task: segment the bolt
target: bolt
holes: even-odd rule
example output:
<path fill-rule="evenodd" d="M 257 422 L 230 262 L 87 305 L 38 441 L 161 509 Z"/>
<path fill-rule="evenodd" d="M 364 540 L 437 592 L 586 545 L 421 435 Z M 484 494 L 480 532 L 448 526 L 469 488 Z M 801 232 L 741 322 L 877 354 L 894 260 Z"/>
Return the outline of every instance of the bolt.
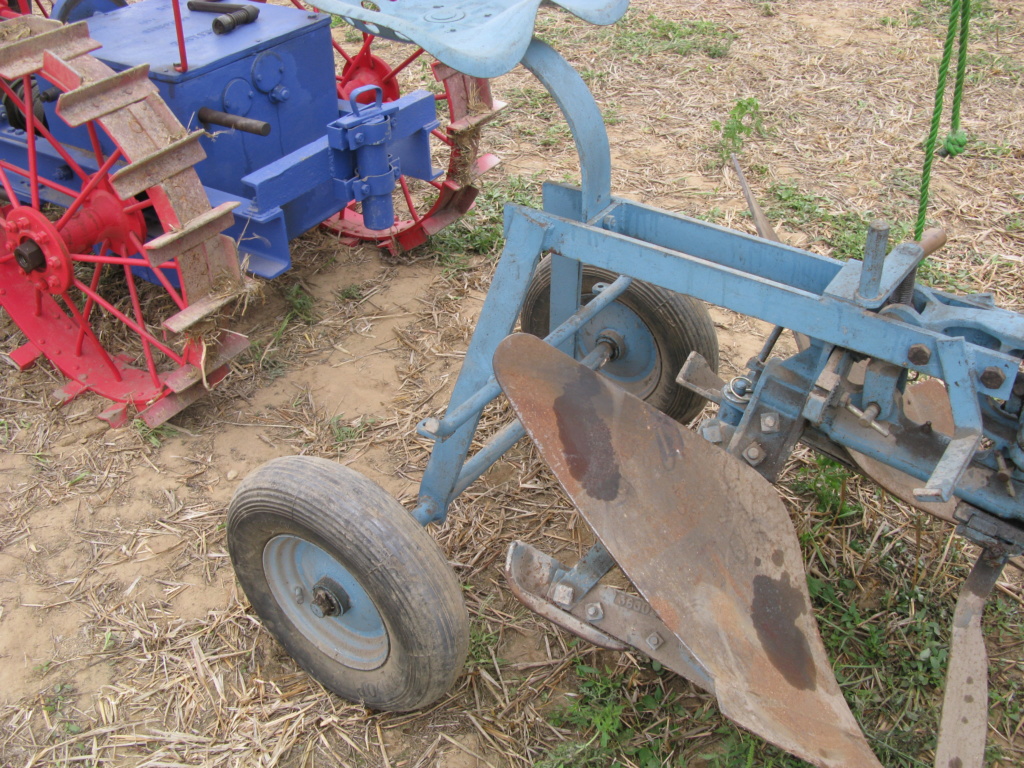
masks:
<path fill-rule="evenodd" d="M 752 443 L 743 451 L 743 456 L 751 465 L 755 465 L 761 462 L 764 458 L 764 452 L 760 446 L 756 443 Z"/>
<path fill-rule="evenodd" d="M 554 585 L 551 594 L 552 598 L 556 604 L 566 606 L 571 605 L 574 600 L 575 595 L 573 587 L 569 585 L 560 583 Z"/>
<path fill-rule="evenodd" d="M 596 603 L 591 603 L 586 605 L 585 613 L 588 620 L 593 621 L 600 621 L 604 617 L 602 604 L 598 602 Z"/>
<path fill-rule="evenodd" d="M 300 605 L 304 603 L 305 597 L 304 589 L 300 586 L 295 586 L 293 589 L 293 595 L 296 603 Z"/>
<path fill-rule="evenodd" d="M 760 419 L 761 431 L 764 433 L 774 433 L 778 431 L 779 425 L 779 414 L 772 412 L 765 413 L 762 413 Z"/>
<path fill-rule="evenodd" d="M 663 642 L 662 638 L 659 634 L 655 632 L 650 635 L 646 638 L 646 642 L 652 650 L 657 650 Z"/>
<path fill-rule="evenodd" d="M 922 366 L 927 364 L 930 360 L 931 352 L 927 345 L 917 343 L 910 346 L 907 355 L 909 362 L 914 365 Z"/>
<path fill-rule="evenodd" d="M 51 290 L 57 291 L 60 285 L 59 277 L 52 275 L 47 278 L 46 283 Z"/>
<path fill-rule="evenodd" d="M 999 368 L 995 366 L 988 366 L 982 373 L 980 377 L 980 381 L 982 385 L 989 389 L 998 389 L 1004 384 L 1006 377 L 1004 372 Z"/>
<path fill-rule="evenodd" d="M 14 254 L 15 260 L 20 268 L 26 273 L 45 269 L 46 265 L 46 258 L 41 248 L 33 240 L 27 240 L 14 248 Z"/>
<path fill-rule="evenodd" d="M 602 218 L 602 222 L 603 226 L 607 229 L 612 230 L 616 227 L 616 220 L 615 216 L 609 214 Z"/>

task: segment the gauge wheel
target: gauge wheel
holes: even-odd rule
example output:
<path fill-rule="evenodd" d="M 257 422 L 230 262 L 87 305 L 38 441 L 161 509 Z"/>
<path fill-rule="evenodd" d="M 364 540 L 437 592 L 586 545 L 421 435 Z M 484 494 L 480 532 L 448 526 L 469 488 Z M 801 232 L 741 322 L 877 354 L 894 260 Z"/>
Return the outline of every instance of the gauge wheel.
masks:
<path fill-rule="evenodd" d="M 606 330 L 615 331 L 624 341 L 625 350 L 603 367 L 602 373 L 627 391 L 684 424 L 694 418 L 703 408 L 704 398 L 676 383 L 675 378 L 692 350 L 700 353 L 717 372 L 719 356 L 717 335 L 706 306 L 696 299 L 635 279 L 629 289 L 582 328 L 579 334 L 579 352 L 582 357 L 593 349 L 599 336 Z M 520 317 L 523 332 L 542 337 L 549 334 L 551 269 L 550 258 L 546 257 L 539 265 L 526 295 Z M 594 299 L 596 286 L 613 282 L 619 275 L 590 265 L 583 265 L 581 305 Z"/>
<path fill-rule="evenodd" d="M 297 456 L 274 459 L 243 480 L 231 503 L 227 523 L 228 546 L 236 574 L 252 606 L 270 632 L 301 667 L 336 695 L 378 711 L 410 711 L 425 707 L 447 692 L 462 668 L 468 648 L 468 617 L 459 584 L 437 544 L 409 513 L 379 486 L 347 467 L 316 457 Z"/>

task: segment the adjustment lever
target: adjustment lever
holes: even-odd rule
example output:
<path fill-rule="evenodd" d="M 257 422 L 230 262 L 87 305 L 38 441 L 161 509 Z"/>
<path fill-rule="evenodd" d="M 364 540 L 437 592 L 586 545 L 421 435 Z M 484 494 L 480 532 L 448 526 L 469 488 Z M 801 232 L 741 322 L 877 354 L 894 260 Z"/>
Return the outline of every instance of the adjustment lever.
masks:
<path fill-rule="evenodd" d="M 235 29 L 236 27 L 256 21 L 259 14 L 259 8 L 253 5 L 245 4 L 232 4 L 220 2 L 211 2 L 207 0 L 189 0 L 187 7 L 190 11 L 220 13 L 212 22 L 212 28 L 215 34 L 225 34 Z"/>

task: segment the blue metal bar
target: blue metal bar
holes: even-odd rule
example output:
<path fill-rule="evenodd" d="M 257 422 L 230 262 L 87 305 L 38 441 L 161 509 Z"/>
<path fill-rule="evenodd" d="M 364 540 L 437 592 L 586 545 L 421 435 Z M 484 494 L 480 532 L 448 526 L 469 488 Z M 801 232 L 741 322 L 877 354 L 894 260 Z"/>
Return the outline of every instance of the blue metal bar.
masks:
<path fill-rule="evenodd" d="M 527 433 L 519 420 L 514 420 L 492 436 L 485 445 L 464 464 L 448 502 L 449 504 L 485 472 L 520 439 Z M 612 350 L 606 342 L 600 342 L 580 363 L 592 369 L 598 369 L 606 363 Z"/>
<path fill-rule="evenodd" d="M 551 46 L 534 37 L 522 60 L 523 66 L 533 73 L 555 99 L 571 131 L 579 156 L 583 194 L 582 213 L 586 221 L 599 215 L 611 202 L 611 171 L 610 148 L 601 112 L 588 88 L 577 72 Z"/>
<path fill-rule="evenodd" d="M 562 255 L 614 271 L 625 273 L 672 290 L 809 335 L 828 343 L 945 379 L 938 353 L 924 365 L 910 365 L 907 350 L 916 343 L 935 351 L 944 334 L 895 320 L 852 303 L 764 277 L 731 264 L 737 241 L 746 236 L 694 221 L 685 222 L 694 231 L 702 231 L 700 255 L 693 254 L 689 242 L 679 243 L 686 251 L 659 246 L 579 222 L 562 219 L 551 214 L 515 207 L 512 214 L 527 216 L 546 222 L 544 247 L 559 251 Z M 1003 371 L 1003 384 L 989 388 L 981 387 L 983 394 L 1008 399 L 1017 369 L 1016 358 L 975 344 L 967 343 L 969 359 L 975 372 L 991 366 Z M 795 253 L 814 266 L 822 258 L 793 249 Z M 756 238 L 747 238 L 769 247 L 776 245 Z"/>
<path fill-rule="evenodd" d="M 484 386 L 493 373 L 491 361 L 496 347 L 513 329 L 531 279 L 539 260 L 544 239 L 544 226 L 530 216 L 517 216 L 505 221 L 506 244 L 494 276 L 450 400 L 450 409 L 456 409 Z M 419 504 L 412 513 L 421 524 L 444 521 L 448 502 L 473 438 L 479 418 L 479 414 L 469 419 L 448 439 L 434 444 L 420 487 Z"/>
<path fill-rule="evenodd" d="M 485 386 L 455 409 L 450 411 L 442 420 L 425 419 L 416 427 L 419 434 L 434 439 L 443 439 L 449 436 L 468 419 L 475 415 L 479 415 L 483 408 L 500 394 L 501 388 L 492 375 Z M 626 291 L 632 282 L 632 278 L 621 276 L 602 291 L 590 302 L 579 310 L 576 314 L 544 338 L 546 342 L 557 348 L 565 341 L 576 334 L 580 328 Z"/>

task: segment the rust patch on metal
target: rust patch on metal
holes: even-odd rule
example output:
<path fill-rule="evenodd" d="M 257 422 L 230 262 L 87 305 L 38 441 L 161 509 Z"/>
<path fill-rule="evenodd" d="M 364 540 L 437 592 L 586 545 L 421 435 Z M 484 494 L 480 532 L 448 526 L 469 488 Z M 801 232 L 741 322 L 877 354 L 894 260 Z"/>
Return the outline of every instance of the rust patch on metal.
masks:
<path fill-rule="evenodd" d="M 756 576 L 753 581 L 754 596 L 751 611 L 754 626 L 763 649 L 772 663 L 789 683 L 800 690 L 814 690 L 816 686 L 816 670 L 808 641 L 802 630 L 797 625 L 797 620 L 805 611 L 803 596 L 799 589 L 790 584 L 789 574 L 784 573 L 781 578 L 775 579 L 762 575 Z M 775 554 L 782 555 L 777 549 Z"/>
<path fill-rule="evenodd" d="M 572 477 L 580 483 L 588 494 L 595 499 L 606 501 L 614 500 L 618 495 L 621 476 L 617 459 L 611 441 L 611 433 L 595 403 L 602 389 L 594 377 L 582 375 L 589 372 L 581 368 L 574 379 L 564 385 L 563 394 L 554 401 L 554 410 L 558 431 L 567 465 Z"/>

